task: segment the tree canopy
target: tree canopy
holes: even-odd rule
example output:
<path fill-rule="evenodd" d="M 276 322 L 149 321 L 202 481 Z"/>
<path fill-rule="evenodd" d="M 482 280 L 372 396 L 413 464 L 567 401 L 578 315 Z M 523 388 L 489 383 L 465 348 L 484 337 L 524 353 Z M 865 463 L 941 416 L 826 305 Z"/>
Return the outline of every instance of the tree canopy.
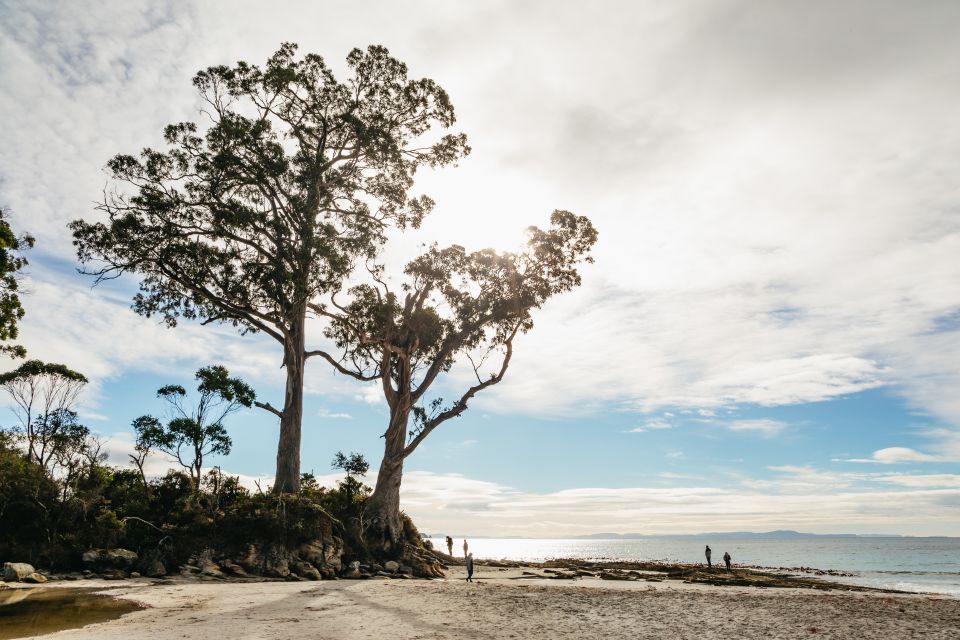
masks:
<path fill-rule="evenodd" d="M 43 362 L 39 360 L 28 360 L 14 370 L 0 374 L 0 388 L 7 392 L 14 404 L 14 412 L 19 422 L 19 432 L 25 438 L 27 454 L 30 460 L 46 467 L 56 458 L 64 434 L 74 429 L 76 416 L 72 409 L 80 393 L 88 382 L 86 377 L 62 364 Z"/>
<path fill-rule="evenodd" d="M 18 235 L 12 230 L 8 221 L 8 213 L 0 207 L 0 342 L 16 339 L 19 333 L 18 322 L 24 317 L 24 311 L 19 297 L 20 285 L 18 278 L 19 273 L 28 263 L 22 252 L 34 246 L 34 238 L 28 234 Z M 0 344 L 0 353 L 19 358 L 25 357 L 26 351 L 22 346 L 16 345 Z"/>
<path fill-rule="evenodd" d="M 378 379 L 391 414 L 385 436 L 385 451 L 374 492 L 369 502 L 372 522 L 378 520 L 392 539 L 398 538 L 400 524 L 398 502 L 403 460 L 414 452 L 431 432 L 445 422 L 462 414 L 475 394 L 503 380 L 513 355 L 514 338 L 533 328 L 532 311 L 541 307 L 549 298 L 580 285 L 579 263 L 593 262 L 589 254 L 598 235 L 588 218 L 560 210 L 552 212 L 550 229 L 531 227 L 525 251 L 502 253 L 489 249 L 469 253 L 462 246 L 432 247 L 405 267 L 406 282 L 399 293 L 390 288 L 381 268 L 372 269 L 372 282 L 351 287 L 344 302 L 333 296 L 327 304 L 311 304 L 311 310 L 328 320 L 327 334 L 341 351 L 337 354 L 319 353 L 342 373 L 360 380 Z M 450 370 L 459 356 L 470 362 L 476 382 L 449 400 L 427 394 L 440 375 Z"/>
<path fill-rule="evenodd" d="M 135 455 L 131 455 L 146 486 L 146 480 L 143 471 L 143 461 L 152 449 L 159 450 L 173 457 L 189 474 L 194 487 L 198 488 L 201 480 L 204 458 L 212 454 L 228 455 L 232 447 L 232 442 L 223 423 L 228 416 L 243 407 L 252 407 L 256 395 L 252 388 L 240 379 L 230 377 L 227 369 L 221 366 L 208 366 L 196 371 L 198 399 L 195 405 L 188 408 L 185 404 L 187 392 L 181 385 L 167 385 L 158 389 L 157 396 L 165 401 L 168 407 L 168 419 L 166 423 L 152 416 L 146 415 L 136 418 L 132 424 L 136 436 Z"/>
<path fill-rule="evenodd" d="M 119 154 L 106 165 L 116 184 L 99 206 L 107 220 L 71 223 L 79 258 L 98 281 L 131 272 L 141 278 L 133 309 L 144 316 L 160 315 L 172 327 L 182 318 L 233 324 L 242 332 L 263 332 L 283 345 L 287 382 L 283 408 L 257 403 L 281 419 L 274 492 L 296 491 L 299 485 L 299 455 L 304 367 L 307 357 L 305 329 L 307 304 L 338 288 L 357 262 L 373 258 L 390 228 L 417 227 L 434 205 L 430 197 L 409 195 L 418 167 L 452 164 L 469 152 L 464 134 L 427 137 L 433 127 L 450 128 L 455 114 L 446 92 L 430 79 L 408 79 L 407 67 L 380 45 L 351 51 L 346 60 L 352 76 L 339 82 L 321 56 L 309 54 L 297 60 L 295 44 L 283 44 L 262 68 L 242 61 L 233 66 L 213 66 L 194 77 L 210 125 L 203 133 L 193 121 L 169 125 L 164 132 L 167 150 L 144 149 L 138 156 Z"/>

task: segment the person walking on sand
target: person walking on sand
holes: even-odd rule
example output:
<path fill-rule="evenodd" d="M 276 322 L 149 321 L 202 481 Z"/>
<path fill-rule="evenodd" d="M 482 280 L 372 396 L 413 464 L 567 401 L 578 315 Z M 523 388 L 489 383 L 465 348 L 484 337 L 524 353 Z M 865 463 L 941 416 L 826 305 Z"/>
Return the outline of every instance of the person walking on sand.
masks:
<path fill-rule="evenodd" d="M 453 540 L 451 536 L 446 536 L 446 543 L 448 550 L 448 555 L 452 556 L 453 552 L 452 550 L 453 546 Z"/>
<path fill-rule="evenodd" d="M 474 570 L 474 566 L 473 555 L 474 554 L 470 553 L 467 555 L 466 562 L 467 575 L 466 582 L 472 582 L 472 577 Z"/>
<path fill-rule="evenodd" d="M 466 539 L 464 539 L 463 546 L 463 550 L 465 558 L 468 556 L 468 543 Z"/>
<path fill-rule="evenodd" d="M 729 553 L 730 552 L 725 552 L 723 557 L 724 563 L 725 561 L 726 569 L 727 571 L 731 571 L 731 557 Z"/>
<path fill-rule="evenodd" d="M 712 568 L 712 560 L 711 562 L 712 555 L 712 551 L 708 544 L 707 546 L 706 544 L 705 551 L 705 556 L 708 564 L 708 568 Z"/>

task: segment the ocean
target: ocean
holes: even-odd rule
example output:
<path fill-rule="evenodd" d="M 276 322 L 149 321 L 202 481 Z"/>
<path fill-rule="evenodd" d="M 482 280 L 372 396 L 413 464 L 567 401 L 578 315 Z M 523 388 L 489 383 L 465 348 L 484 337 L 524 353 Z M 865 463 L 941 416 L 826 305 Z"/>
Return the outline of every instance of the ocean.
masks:
<path fill-rule="evenodd" d="M 483 538 L 469 539 L 469 548 L 477 559 L 502 559 L 537 562 L 558 558 L 571 558 L 595 561 L 645 561 L 704 562 L 704 545 L 710 544 L 714 561 L 721 563 L 724 552 L 730 552 L 734 564 L 778 568 L 808 567 L 825 570 L 830 569 L 851 573 L 853 577 L 825 578 L 860 585 L 909 591 L 937 593 L 960 597 L 960 538 L 934 537 L 858 537 L 830 536 L 780 539 L 764 538 L 718 538 L 572 539 L 515 539 Z M 431 537 L 434 547 L 445 550 L 444 537 Z M 454 541 L 454 554 L 462 554 L 463 538 Z"/>

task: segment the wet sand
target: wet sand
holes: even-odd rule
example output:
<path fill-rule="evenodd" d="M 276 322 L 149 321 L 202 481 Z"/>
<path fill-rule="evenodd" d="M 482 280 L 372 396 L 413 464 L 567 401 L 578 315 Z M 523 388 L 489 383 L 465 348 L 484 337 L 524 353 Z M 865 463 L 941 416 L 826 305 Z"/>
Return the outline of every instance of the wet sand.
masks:
<path fill-rule="evenodd" d="M 79 581 L 68 586 L 106 588 L 111 595 L 143 603 L 149 607 L 110 621 L 43 637 L 58 639 L 159 640 L 190 638 L 196 640 L 274 639 L 405 640 L 439 638 L 587 638 L 695 638 L 709 640 L 724 638 L 960 638 L 960 599 L 925 595 L 708 585 L 679 582 L 607 581 L 592 577 L 564 580 L 521 578 L 523 568 L 496 569 L 480 566 L 474 583 L 464 582 L 464 569 L 452 566 L 446 580 L 399 580 L 381 579 L 314 582 L 263 582 L 259 583 L 131 580 L 125 582 Z"/>

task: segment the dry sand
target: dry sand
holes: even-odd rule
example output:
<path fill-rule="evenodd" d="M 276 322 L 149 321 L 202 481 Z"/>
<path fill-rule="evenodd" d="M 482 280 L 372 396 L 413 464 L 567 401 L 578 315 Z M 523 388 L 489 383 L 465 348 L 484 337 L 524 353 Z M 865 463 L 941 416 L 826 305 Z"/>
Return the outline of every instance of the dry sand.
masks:
<path fill-rule="evenodd" d="M 480 567 L 479 581 L 466 584 L 462 567 L 453 567 L 445 580 L 387 580 L 255 583 L 172 581 L 160 585 L 144 580 L 122 582 L 78 581 L 68 586 L 103 586 L 116 596 L 136 600 L 149 607 L 116 620 L 45 636 L 54 639 L 140 640 L 343 639 L 405 640 L 409 639 L 484 638 L 662 638 L 666 639 L 775 638 L 937 638 L 960 639 L 960 600 L 945 597 L 695 585 L 673 582 L 610 582 L 588 577 L 571 581 L 515 579 L 521 570 Z"/>

